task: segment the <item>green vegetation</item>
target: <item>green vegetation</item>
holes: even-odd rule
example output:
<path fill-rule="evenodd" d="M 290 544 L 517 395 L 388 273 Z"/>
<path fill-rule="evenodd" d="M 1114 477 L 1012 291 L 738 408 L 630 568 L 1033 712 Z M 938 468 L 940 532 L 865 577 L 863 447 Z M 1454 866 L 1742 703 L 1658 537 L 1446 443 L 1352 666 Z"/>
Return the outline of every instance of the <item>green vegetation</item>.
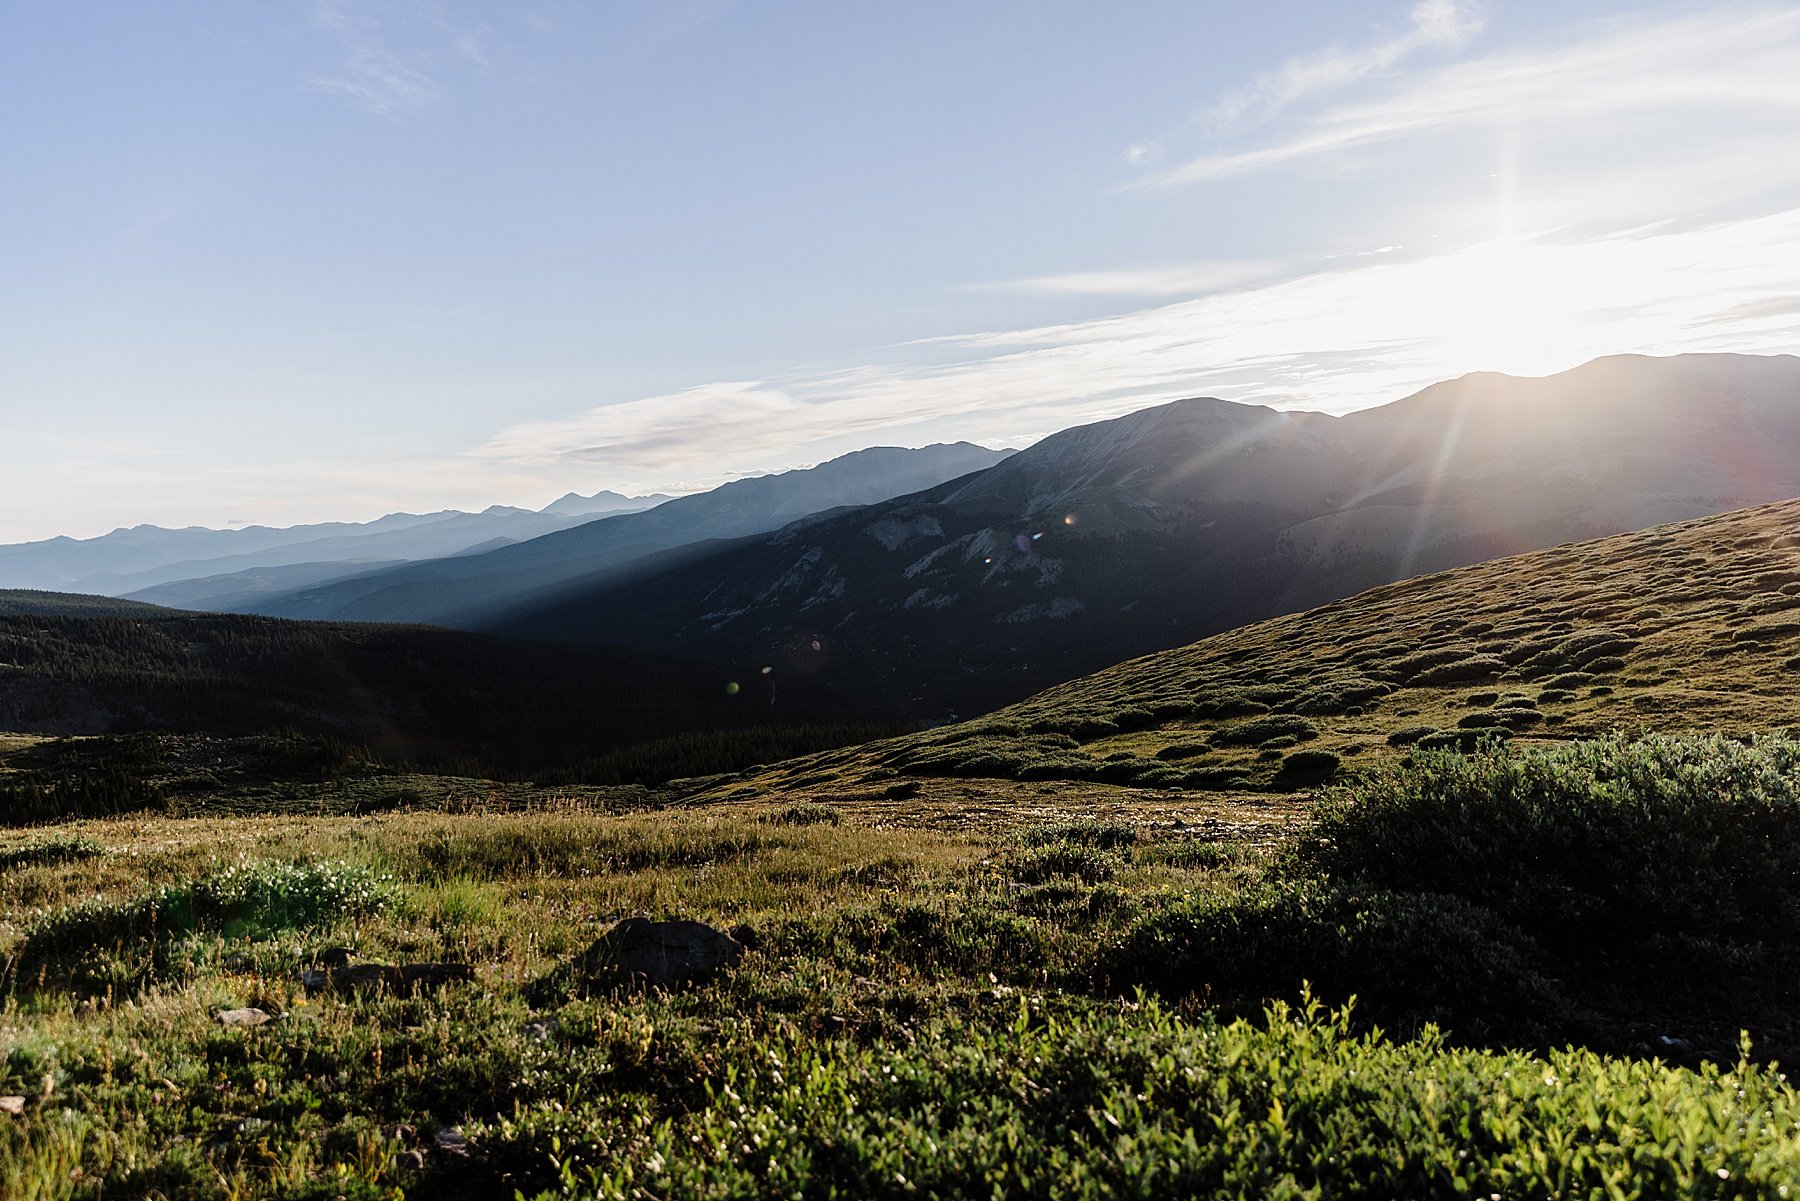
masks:
<path fill-rule="evenodd" d="M 1767 1059 L 1800 1049 L 1789 1007 L 1800 945 L 1800 741 L 1628 740 L 1481 753 L 1419 752 L 1327 789 L 1308 820 L 1270 841 L 1263 797 L 1072 807 L 1061 785 L 963 801 L 874 793 L 827 802 L 774 797 L 616 814 L 572 803 L 560 812 L 89 820 L 0 847 L 9 882 L 0 1094 L 24 1098 L 24 1113 L 0 1123 L 0 1195 L 65 1197 L 718 1196 L 809 1195 L 1106 1196 L 1765 1196 L 1799 1171 L 1800 1098 Z M 635 912 L 711 921 L 751 948 L 737 968 L 680 989 L 589 985 L 572 973 L 609 915 Z M 340 945 L 373 962 L 466 962 L 475 978 L 414 996 L 307 991 L 296 977 Z M 213 1015 L 251 1005 L 269 1018 L 255 1027 L 224 1027 Z"/>

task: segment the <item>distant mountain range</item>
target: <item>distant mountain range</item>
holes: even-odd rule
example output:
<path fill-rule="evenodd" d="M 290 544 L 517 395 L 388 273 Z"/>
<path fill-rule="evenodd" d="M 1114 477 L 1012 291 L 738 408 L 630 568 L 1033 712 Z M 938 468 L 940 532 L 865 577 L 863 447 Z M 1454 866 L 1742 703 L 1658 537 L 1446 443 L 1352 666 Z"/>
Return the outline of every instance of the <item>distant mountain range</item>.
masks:
<path fill-rule="evenodd" d="M 1011 453 L 960 443 L 913 449 L 877 447 L 848 454 L 812 468 L 733 481 L 707 492 L 678 498 L 642 512 L 609 517 L 487 552 L 373 570 L 315 586 L 251 597 L 218 607 L 273 616 L 313 619 L 423 622 L 454 626 L 476 625 L 499 610 L 527 603 L 546 590 L 578 582 L 586 588 L 641 572 L 656 554 L 717 540 L 773 531 L 802 517 L 847 506 L 861 506 L 923 489 L 991 467 Z M 159 593 L 141 591 L 134 599 L 157 600 Z"/>
<path fill-rule="evenodd" d="M 973 713 L 1117 661 L 1425 572 L 1800 495 L 1800 358 L 1710 355 L 1607 358 L 1543 380 L 1482 373 L 1435 386 L 1397 403 L 1337 417 L 1203 399 L 1182 401 L 1059 433 L 977 475 L 872 506 L 811 517 L 773 533 L 658 562 L 628 579 L 602 579 L 468 623 L 503 634 L 626 646 L 724 663 L 740 674 L 830 690 L 846 711 L 895 709 L 928 719 Z"/>
<path fill-rule="evenodd" d="M 476 514 L 450 510 L 425 514 L 396 513 L 365 523 L 320 523 L 281 528 L 257 526 L 221 530 L 198 527 L 172 529 L 143 524 L 86 540 L 64 537 L 0 547 L 0 587 L 121 596 L 172 583 L 209 579 L 212 587 L 187 586 L 173 596 L 145 596 L 152 603 L 192 603 L 216 608 L 236 593 L 310 584 L 331 574 L 368 570 L 374 563 L 455 555 L 481 545 L 519 541 L 617 513 L 640 511 L 664 502 L 668 496 L 626 497 L 604 491 L 588 498 L 571 493 L 539 511 L 497 505 Z"/>

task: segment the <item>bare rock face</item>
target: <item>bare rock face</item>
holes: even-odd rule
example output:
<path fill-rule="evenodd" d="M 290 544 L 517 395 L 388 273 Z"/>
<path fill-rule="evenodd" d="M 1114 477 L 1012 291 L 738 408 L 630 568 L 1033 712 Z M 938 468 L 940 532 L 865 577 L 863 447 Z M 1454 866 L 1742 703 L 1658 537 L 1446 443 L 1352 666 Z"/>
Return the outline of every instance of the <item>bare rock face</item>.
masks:
<path fill-rule="evenodd" d="M 653 921 L 639 916 L 619 921 L 586 950 L 577 962 L 577 972 L 589 982 L 627 981 L 662 987 L 707 978 L 738 961 L 745 949 L 740 942 L 702 922 L 689 920 Z"/>

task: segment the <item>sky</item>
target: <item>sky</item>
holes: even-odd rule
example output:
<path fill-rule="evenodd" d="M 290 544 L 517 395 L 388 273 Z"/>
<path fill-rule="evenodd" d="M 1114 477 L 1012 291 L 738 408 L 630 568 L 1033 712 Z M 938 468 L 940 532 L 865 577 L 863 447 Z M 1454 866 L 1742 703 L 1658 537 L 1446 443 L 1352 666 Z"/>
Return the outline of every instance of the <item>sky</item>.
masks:
<path fill-rule="evenodd" d="M 689 491 L 866 447 L 960 440 L 1018 447 L 1055 430 L 1188 395 L 1344 413 L 1474 370 L 1546 375 L 1611 352 L 1800 351 L 1800 4 L 1429 0 L 1212 2 L 579 0 L 0 1 L 0 543 L 124 527 L 366 520 L 386 512 L 543 505 L 566 491 Z"/>

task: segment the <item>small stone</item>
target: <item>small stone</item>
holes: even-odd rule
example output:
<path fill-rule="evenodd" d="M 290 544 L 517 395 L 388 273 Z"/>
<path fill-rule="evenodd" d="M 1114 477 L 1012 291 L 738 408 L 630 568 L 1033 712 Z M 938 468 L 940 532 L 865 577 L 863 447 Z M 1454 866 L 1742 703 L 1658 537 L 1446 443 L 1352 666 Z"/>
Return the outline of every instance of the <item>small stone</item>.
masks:
<path fill-rule="evenodd" d="M 0 1113 L 16 1116 L 22 1116 L 25 1108 L 25 1098 L 21 1096 L 0 1096 Z"/>
<path fill-rule="evenodd" d="M 226 1028 L 251 1028 L 258 1027 L 274 1020 L 273 1015 L 260 1008 L 246 1007 L 219 1011 L 216 1015 L 217 1020 Z"/>

